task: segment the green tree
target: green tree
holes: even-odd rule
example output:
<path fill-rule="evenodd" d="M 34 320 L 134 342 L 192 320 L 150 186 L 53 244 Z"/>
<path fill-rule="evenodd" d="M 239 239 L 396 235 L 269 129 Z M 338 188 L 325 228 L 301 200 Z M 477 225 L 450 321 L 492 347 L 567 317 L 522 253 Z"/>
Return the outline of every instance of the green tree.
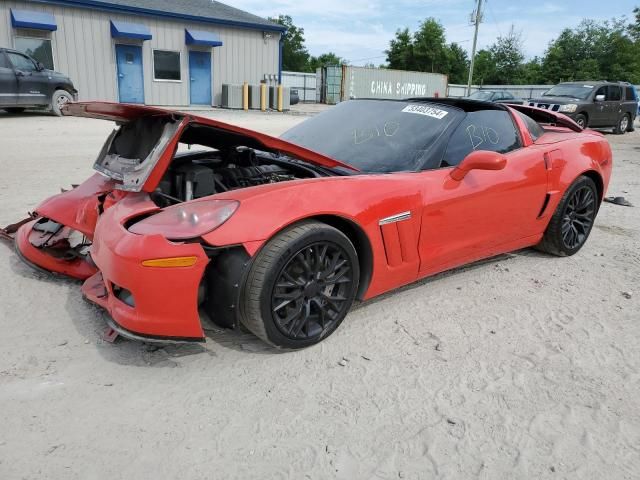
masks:
<path fill-rule="evenodd" d="M 494 44 L 489 49 L 494 66 L 493 77 L 490 81 L 491 84 L 517 84 L 521 82 L 523 78 L 523 62 L 525 57 L 522 48 L 522 38 L 521 33 L 516 31 L 512 25 L 509 33 L 505 36 L 499 36 Z"/>
<path fill-rule="evenodd" d="M 282 54 L 283 70 L 290 71 L 295 71 L 302 72 L 309 71 L 309 54 L 305 45 L 304 32 L 303 28 L 296 27 L 293 23 L 292 17 L 287 15 L 281 15 L 276 18 L 270 18 L 270 20 L 287 28 L 283 40 L 283 50 Z"/>
<path fill-rule="evenodd" d="M 347 63 L 345 59 L 343 59 L 334 53 L 329 51 L 328 53 L 322 54 L 317 57 L 311 56 L 309 62 L 309 67 L 310 71 L 315 72 L 316 69 L 323 66 L 332 66 L 345 64 Z"/>
<path fill-rule="evenodd" d="M 492 84 L 496 78 L 496 73 L 495 62 L 491 50 L 481 49 L 476 54 L 474 66 L 473 83 L 477 85 Z"/>
<path fill-rule="evenodd" d="M 413 49 L 413 38 L 408 28 L 396 30 L 395 38 L 390 41 L 389 49 L 385 51 L 387 56 L 388 68 L 402 70 L 416 70 L 415 59 Z"/>
<path fill-rule="evenodd" d="M 574 29 L 566 29 L 549 45 L 542 63 L 542 73 L 545 80 L 554 83 L 562 81 L 573 81 L 602 79 L 627 81 L 635 83 L 640 82 L 640 41 L 633 36 L 636 35 L 635 24 L 627 25 L 624 20 L 614 19 L 606 22 L 596 22 L 592 20 L 584 20 Z"/>
<path fill-rule="evenodd" d="M 528 62 L 523 65 L 522 76 L 522 83 L 527 84 L 540 84 L 545 82 L 542 72 L 542 59 L 536 56 Z"/>
<path fill-rule="evenodd" d="M 445 41 L 445 30 L 441 23 L 434 18 L 430 17 L 421 23 L 419 29 L 414 35 L 413 51 L 415 59 L 416 68 L 418 71 L 442 73 L 446 73 L 447 69 L 447 49 Z"/>
<path fill-rule="evenodd" d="M 635 21 L 628 26 L 629 33 L 632 38 L 635 42 L 640 42 L 640 7 L 636 7 L 633 11 Z"/>
<path fill-rule="evenodd" d="M 448 66 L 447 71 L 442 73 L 447 73 L 449 78 L 449 83 L 459 84 L 463 84 L 467 82 L 468 78 L 469 60 L 466 51 L 461 46 L 456 43 L 452 43 L 446 47 L 447 62 Z"/>

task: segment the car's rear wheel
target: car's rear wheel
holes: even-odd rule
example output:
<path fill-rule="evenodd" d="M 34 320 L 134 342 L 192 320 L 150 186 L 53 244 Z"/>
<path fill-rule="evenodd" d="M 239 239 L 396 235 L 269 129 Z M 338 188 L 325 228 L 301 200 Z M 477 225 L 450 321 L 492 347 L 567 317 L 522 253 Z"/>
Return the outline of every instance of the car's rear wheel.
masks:
<path fill-rule="evenodd" d="M 52 111 L 55 115 L 60 116 L 62 115 L 62 107 L 67 103 L 73 101 L 73 97 L 67 91 L 63 90 L 56 90 L 52 97 Z"/>
<path fill-rule="evenodd" d="M 17 114 L 21 113 L 25 111 L 25 108 L 17 107 L 8 107 L 3 109 L 9 113 L 12 114 Z"/>
<path fill-rule="evenodd" d="M 628 114 L 624 114 L 618 121 L 618 122 L 614 129 L 614 133 L 619 135 L 623 134 L 627 132 L 630 124 L 630 118 Z"/>
<path fill-rule="evenodd" d="M 359 265 L 356 251 L 348 237 L 335 228 L 323 223 L 310 221 L 295 225 L 279 234 L 269 241 L 256 257 L 249 272 L 242 296 L 242 323 L 253 333 L 266 342 L 277 347 L 292 349 L 304 348 L 318 343 L 336 330 L 348 312 L 355 298 L 359 279 Z"/>
<path fill-rule="evenodd" d="M 563 196 L 550 221 L 541 243 L 536 247 L 540 250 L 558 256 L 569 256 L 578 252 L 585 243 L 592 229 L 599 207 L 599 197 L 595 183 L 590 177 L 580 176 L 567 190 Z"/>
<path fill-rule="evenodd" d="M 587 128 L 588 124 L 588 120 L 585 114 L 579 114 L 575 116 L 575 121 L 582 129 Z"/>

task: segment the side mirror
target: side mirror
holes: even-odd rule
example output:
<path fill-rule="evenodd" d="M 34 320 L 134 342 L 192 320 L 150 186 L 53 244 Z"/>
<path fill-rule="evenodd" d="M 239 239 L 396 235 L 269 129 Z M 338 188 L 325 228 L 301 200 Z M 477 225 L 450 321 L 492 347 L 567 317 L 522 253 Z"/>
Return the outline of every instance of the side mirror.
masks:
<path fill-rule="evenodd" d="M 45 70 L 45 66 L 40 62 L 38 62 L 37 61 L 36 66 L 37 71 L 41 71 Z"/>
<path fill-rule="evenodd" d="M 496 152 L 489 151 L 477 150 L 466 156 L 463 160 L 450 174 L 451 178 L 457 181 L 461 181 L 471 170 L 501 170 L 505 168 L 506 164 L 506 157 L 503 155 Z"/>
<path fill-rule="evenodd" d="M 605 100 L 605 95 L 600 94 L 595 96 L 595 101 L 598 102 L 604 102 Z"/>

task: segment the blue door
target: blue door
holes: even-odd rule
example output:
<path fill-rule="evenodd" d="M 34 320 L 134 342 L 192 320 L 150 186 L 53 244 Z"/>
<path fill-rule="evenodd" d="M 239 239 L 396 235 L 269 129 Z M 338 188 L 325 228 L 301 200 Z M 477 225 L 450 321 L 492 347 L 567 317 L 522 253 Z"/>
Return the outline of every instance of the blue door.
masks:
<path fill-rule="evenodd" d="M 197 105 L 212 105 L 212 84 L 211 61 L 211 52 L 189 51 L 189 58 L 190 84 L 190 103 Z"/>
<path fill-rule="evenodd" d="M 144 103 L 144 89 L 142 59 L 142 47 L 135 45 L 122 45 L 120 44 L 116 46 L 116 53 L 119 95 L 120 102 L 127 103 Z"/>

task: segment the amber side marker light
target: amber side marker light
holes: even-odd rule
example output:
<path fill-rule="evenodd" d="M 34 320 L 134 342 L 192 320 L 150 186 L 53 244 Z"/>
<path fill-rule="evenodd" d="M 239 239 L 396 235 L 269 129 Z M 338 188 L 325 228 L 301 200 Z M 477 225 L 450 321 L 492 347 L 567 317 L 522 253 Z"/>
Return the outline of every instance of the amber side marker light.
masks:
<path fill-rule="evenodd" d="M 163 268 L 184 267 L 189 267 L 195 265 L 199 257 L 193 256 L 188 256 L 186 257 L 177 257 L 157 259 L 144 260 L 142 263 L 143 266 L 148 267 L 159 267 Z"/>

